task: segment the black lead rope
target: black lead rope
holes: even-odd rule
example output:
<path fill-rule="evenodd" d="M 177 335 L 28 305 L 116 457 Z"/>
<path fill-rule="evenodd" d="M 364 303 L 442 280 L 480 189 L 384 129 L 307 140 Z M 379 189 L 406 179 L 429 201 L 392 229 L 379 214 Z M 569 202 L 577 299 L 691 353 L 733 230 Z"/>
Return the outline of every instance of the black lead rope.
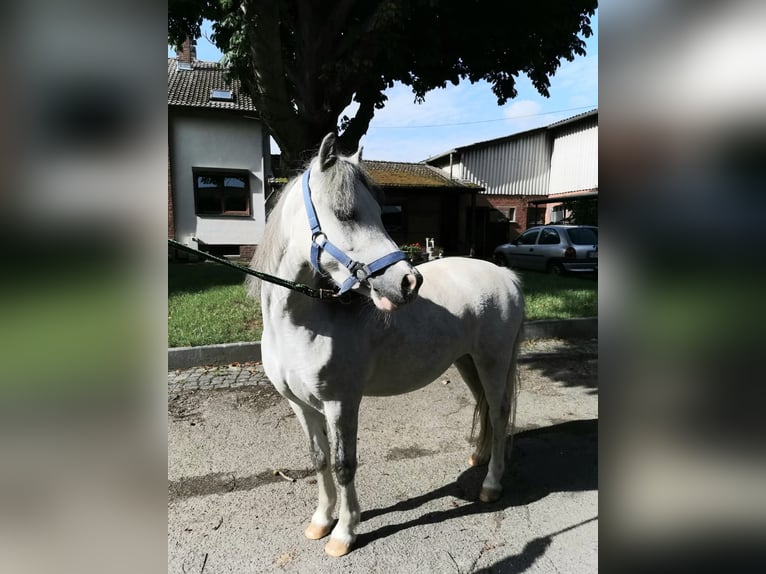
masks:
<path fill-rule="evenodd" d="M 171 239 L 167 239 L 170 247 L 210 260 L 237 270 L 241 272 L 258 278 L 264 281 L 284 287 L 313 298 L 324 300 L 332 300 L 345 302 L 347 300 L 346 296 L 341 297 L 336 290 L 328 289 L 317 289 L 301 283 L 297 283 L 257 271 L 245 266 L 239 265 L 205 252 L 200 251 Z"/>

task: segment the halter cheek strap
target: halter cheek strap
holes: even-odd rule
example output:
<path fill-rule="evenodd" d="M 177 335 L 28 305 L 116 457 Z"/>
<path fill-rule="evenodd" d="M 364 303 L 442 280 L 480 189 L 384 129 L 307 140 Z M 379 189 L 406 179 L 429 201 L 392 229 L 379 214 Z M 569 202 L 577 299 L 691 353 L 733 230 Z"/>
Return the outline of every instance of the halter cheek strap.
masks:
<path fill-rule="evenodd" d="M 342 265 L 349 270 L 350 274 L 340 286 L 339 294 L 343 294 L 355 286 L 364 282 L 371 276 L 400 261 L 407 259 L 406 253 L 399 251 L 394 251 L 367 264 L 354 260 L 336 246 L 330 242 L 322 230 L 311 197 L 311 190 L 309 185 L 310 169 L 303 174 L 302 183 L 304 202 L 312 235 L 312 240 L 310 258 L 311 265 L 319 273 L 323 273 L 320 266 L 321 251 L 325 251 Z"/>

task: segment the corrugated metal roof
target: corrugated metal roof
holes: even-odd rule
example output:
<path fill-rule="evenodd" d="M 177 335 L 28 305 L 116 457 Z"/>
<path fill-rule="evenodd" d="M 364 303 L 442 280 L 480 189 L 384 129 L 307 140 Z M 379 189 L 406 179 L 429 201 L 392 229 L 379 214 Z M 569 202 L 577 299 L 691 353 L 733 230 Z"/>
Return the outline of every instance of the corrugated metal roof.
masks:
<path fill-rule="evenodd" d="M 527 132 L 524 138 L 504 139 L 487 146 L 473 147 L 461 154 L 459 175 L 483 186 L 488 194 L 517 195 L 544 195 L 548 193 L 550 166 L 550 153 L 551 143 L 543 130 L 536 130 L 532 133 Z"/>
<path fill-rule="evenodd" d="M 483 189 L 482 187 L 473 183 L 449 178 L 439 169 L 420 163 L 392 162 L 384 161 L 364 160 L 363 165 L 374 183 L 382 187 L 432 187 L 453 188 L 476 191 Z"/>
<path fill-rule="evenodd" d="M 465 151 L 469 151 L 506 142 L 519 138 L 528 136 L 532 134 L 557 128 L 570 123 L 576 122 L 589 117 L 598 115 L 598 108 L 543 126 L 488 140 L 484 140 L 463 146 L 457 147 L 452 149 L 425 159 L 422 163 L 429 163 L 442 158 L 449 156 L 450 153 L 457 153 Z"/>
<path fill-rule="evenodd" d="M 240 82 L 236 80 L 227 83 L 225 79 L 225 69 L 219 64 L 214 62 L 192 61 L 192 70 L 178 70 L 177 58 L 168 58 L 168 105 L 172 106 L 203 109 L 216 109 L 253 112 L 257 111 L 250 97 L 242 91 Z M 233 94 L 233 101 L 211 99 L 211 90 L 231 90 Z"/>
<path fill-rule="evenodd" d="M 485 147 L 491 146 L 509 141 L 529 135 L 538 132 L 542 132 L 548 129 L 544 126 L 489 140 L 486 140 L 454 148 L 451 150 L 435 155 L 423 160 L 423 163 L 429 163 L 442 158 L 449 156 L 450 153 L 459 153 L 465 151 L 471 151 Z"/>
<path fill-rule="evenodd" d="M 571 123 L 579 121 L 586 118 L 598 115 L 598 108 L 595 109 L 555 122 L 546 126 L 548 130 L 549 129 L 555 128 Z"/>

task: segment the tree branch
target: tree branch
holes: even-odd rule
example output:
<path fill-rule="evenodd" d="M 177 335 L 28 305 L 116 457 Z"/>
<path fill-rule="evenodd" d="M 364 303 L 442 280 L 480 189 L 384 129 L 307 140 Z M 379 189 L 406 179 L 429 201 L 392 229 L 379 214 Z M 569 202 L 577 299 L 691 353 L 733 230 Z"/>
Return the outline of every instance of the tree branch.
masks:
<path fill-rule="evenodd" d="M 357 94 L 355 100 L 359 102 L 360 106 L 355 116 L 348 121 L 343 132 L 339 137 L 339 146 L 347 153 L 351 153 L 358 149 L 359 141 L 363 135 L 365 135 L 374 116 L 376 105 L 385 100 L 385 96 L 378 90 L 370 90 Z"/>

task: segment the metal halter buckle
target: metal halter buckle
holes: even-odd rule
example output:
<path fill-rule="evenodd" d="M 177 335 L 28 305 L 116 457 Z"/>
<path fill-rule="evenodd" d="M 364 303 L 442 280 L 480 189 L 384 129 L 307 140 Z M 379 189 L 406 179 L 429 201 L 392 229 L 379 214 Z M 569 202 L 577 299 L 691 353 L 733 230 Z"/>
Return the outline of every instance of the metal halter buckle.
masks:
<path fill-rule="evenodd" d="M 316 244 L 320 247 L 322 247 L 327 241 L 327 237 L 326 235 L 323 231 L 319 230 L 312 234 L 312 239 L 311 237 L 312 242 Z M 317 239 L 320 235 L 323 239 L 321 243 L 318 242 Z"/>
<path fill-rule="evenodd" d="M 371 274 L 369 267 L 365 264 L 355 260 L 349 270 L 356 278 L 360 283 L 366 281 Z"/>

